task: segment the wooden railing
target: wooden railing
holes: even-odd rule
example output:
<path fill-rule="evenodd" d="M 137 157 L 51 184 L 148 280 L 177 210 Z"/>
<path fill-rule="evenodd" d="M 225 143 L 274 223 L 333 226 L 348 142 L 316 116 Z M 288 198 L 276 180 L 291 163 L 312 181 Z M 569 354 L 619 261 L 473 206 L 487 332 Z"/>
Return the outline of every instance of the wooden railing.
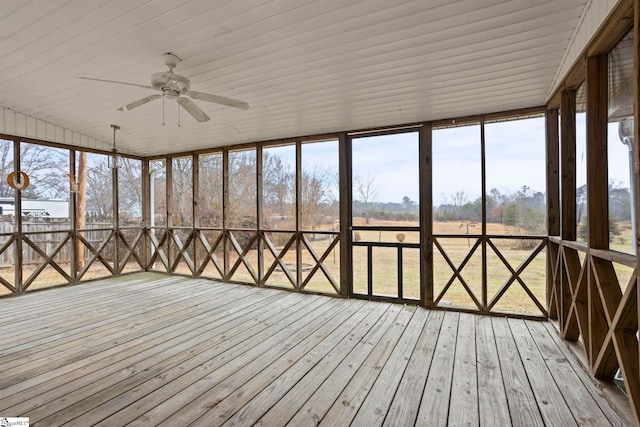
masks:
<path fill-rule="evenodd" d="M 434 251 L 441 255 L 451 271 L 450 276 L 440 290 L 434 294 L 434 305 L 441 306 L 455 281 L 460 283 L 466 294 L 473 303 L 474 307 L 458 307 L 456 303 L 451 303 L 452 309 L 471 309 L 482 313 L 513 314 L 544 318 L 548 315 L 544 298 L 546 294 L 544 273 L 540 276 L 539 283 L 527 283 L 523 277 L 523 273 L 533 270 L 532 263 L 539 255 L 544 254 L 544 249 L 548 243 L 545 236 L 507 235 L 463 235 L 439 234 L 433 236 Z M 450 239 L 463 239 L 467 241 L 468 250 L 460 255 L 462 260 L 456 263 L 447 251 L 443 241 Z M 519 305 L 529 305 L 532 309 L 505 308 L 500 306 L 508 292 L 515 287 L 525 292 L 519 298 L 526 299 Z M 505 249 L 501 249 L 497 242 L 499 240 L 506 240 L 525 247 L 517 250 L 524 255 L 517 265 L 504 254 Z M 477 279 L 474 287 L 464 276 L 465 268 L 469 268 L 470 262 L 475 255 L 480 257 L 481 278 Z M 489 278 L 489 274 L 499 269 L 504 269 L 506 276 L 501 283 Z M 490 261 L 487 256 L 494 254 L 497 259 Z M 540 288 L 536 293 L 534 286 Z"/>
<path fill-rule="evenodd" d="M 334 294 L 339 294 L 340 285 L 327 265 L 327 260 L 339 244 L 339 233 L 331 231 L 299 231 L 204 228 L 154 227 L 146 230 L 150 245 L 149 268 L 168 272 L 207 277 L 223 280 L 256 284 L 262 286 L 288 287 L 295 290 Z M 327 244 L 320 253 L 312 242 L 311 236 L 322 236 Z M 327 286 L 312 289 L 310 284 L 319 279 L 323 280 Z M 281 237 L 276 245 L 273 240 L 276 234 Z"/>
<path fill-rule="evenodd" d="M 549 294 L 550 317 L 558 320 L 560 332 L 565 339 L 571 341 L 582 341 L 590 371 L 597 378 L 604 380 L 612 380 L 619 368 L 624 379 L 627 392 L 632 407 L 637 407 L 640 399 L 640 380 L 638 342 L 638 306 L 636 256 L 609 250 L 589 249 L 587 245 L 578 242 L 563 240 L 558 237 L 549 237 L 551 288 Z M 623 268 L 627 269 L 627 276 L 620 273 Z"/>
<path fill-rule="evenodd" d="M 0 241 L 5 240 L 0 246 L 0 259 L 11 258 L 1 267 L 0 284 L 14 294 L 31 289 L 78 282 L 87 279 L 117 274 L 127 271 L 145 270 L 146 266 L 144 251 L 144 230 L 140 227 L 102 227 L 98 224 L 91 224 L 88 228 L 80 230 L 69 229 L 68 224 L 57 224 L 39 223 L 23 226 L 23 232 L 0 233 Z M 80 253 L 82 262 L 77 261 Z"/>

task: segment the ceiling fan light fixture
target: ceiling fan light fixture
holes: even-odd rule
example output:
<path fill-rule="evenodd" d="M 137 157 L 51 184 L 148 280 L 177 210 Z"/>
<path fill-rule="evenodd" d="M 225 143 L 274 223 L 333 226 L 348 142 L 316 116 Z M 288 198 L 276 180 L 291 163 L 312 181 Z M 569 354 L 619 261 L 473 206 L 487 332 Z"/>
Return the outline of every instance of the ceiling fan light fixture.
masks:
<path fill-rule="evenodd" d="M 162 97 L 164 102 L 165 97 L 171 100 L 177 100 L 180 108 L 184 108 L 197 122 L 205 122 L 210 120 L 206 113 L 196 104 L 192 100 L 207 102 L 226 106 L 243 110 L 249 109 L 249 103 L 239 100 L 225 97 L 191 90 L 190 81 L 187 77 L 174 73 L 174 69 L 182 59 L 171 53 L 165 53 L 165 64 L 169 70 L 163 72 L 153 73 L 151 77 L 151 85 L 143 85 L 132 83 L 86 77 L 77 77 L 81 79 L 97 81 L 107 83 L 111 83 L 124 85 L 153 90 L 162 94 L 151 95 L 128 104 L 117 109 L 119 111 L 129 111 Z M 163 125 L 164 123 L 164 112 L 163 114 Z"/>

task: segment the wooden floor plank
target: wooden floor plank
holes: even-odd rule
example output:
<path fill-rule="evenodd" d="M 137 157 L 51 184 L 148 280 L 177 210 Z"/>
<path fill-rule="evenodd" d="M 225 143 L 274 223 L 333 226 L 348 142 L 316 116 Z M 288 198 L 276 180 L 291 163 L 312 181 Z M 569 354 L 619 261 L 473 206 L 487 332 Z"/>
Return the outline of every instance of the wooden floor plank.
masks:
<path fill-rule="evenodd" d="M 101 315 L 117 313 L 119 308 L 130 303 L 139 301 L 141 295 L 148 297 L 150 283 L 132 284 L 132 290 L 111 291 L 111 294 L 104 292 L 94 295 L 87 299 L 83 300 L 81 304 L 76 303 L 78 297 L 46 305 L 36 310 L 25 307 L 20 307 L 33 317 L 21 317 L 21 329 L 20 333 L 12 328 L 12 322 L 3 323 L 0 332 L 6 339 L 6 349 L 12 341 L 24 342 L 24 339 L 39 333 L 46 332 L 56 325 L 65 325 L 68 319 L 73 319 L 80 315 L 84 321 Z M 175 285 L 178 281 L 167 278 L 163 280 L 157 280 L 153 282 L 153 289 L 159 293 L 164 291 L 174 293 L 180 290 Z"/>
<path fill-rule="evenodd" d="M 404 307 L 400 312 L 396 320 L 387 331 L 380 341 L 372 350 L 368 357 L 360 366 L 331 408 L 322 419 L 320 426 L 333 426 L 341 424 L 350 424 L 358 411 L 388 360 L 413 316 L 413 311 Z"/>
<path fill-rule="evenodd" d="M 459 313 L 453 312 L 447 312 L 445 315 L 438 340 L 438 344 L 433 359 L 432 364 L 423 395 L 417 418 L 416 425 L 445 426 L 448 422 L 448 416 L 450 396 L 451 391 L 454 365 L 456 344 L 458 332 Z"/>
<path fill-rule="evenodd" d="M 478 388 L 477 379 L 476 339 L 474 315 L 461 312 L 458 325 L 458 334 L 456 346 L 449 410 L 448 422 L 449 426 L 479 426 Z"/>
<path fill-rule="evenodd" d="M 266 352 L 262 349 L 256 351 L 257 347 L 251 350 L 255 356 L 249 363 L 243 363 L 242 369 L 225 369 L 221 376 L 224 380 L 210 388 L 164 422 L 173 425 L 186 422 L 194 426 L 202 425 L 207 426 L 223 422 L 238 409 L 235 405 L 237 399 L 251 399 L 275 378 L 320 342 L 344 320 L 344 309 L 348 307 L 336 300 L 322 307 L 323 311 L 313 318 L 309 317 L 305 318 L 306 324 L 296 330 L 291 335 L 280 338 L 278 345 L 270 345 Z"/>
<path fill-rule="evenodd" d="M 539 322 L 525 322 L 527 327 L 547 366 L 575 419 L 581 425 L 596 425 L 600 426 L 623 425 L 618 416 L 611 418 L 603 413 L 592 396 L 585 387 L 575 387 L 574 384 L 580 383 L 580 379 L 553 340 L 545 326 Z"/>
<path fill-rule="evenodd" d="M 270 295 L 265 294 L 239 302 L 225 311 L 215 311 L 224 300 L 200 304 L 201 312 L 195 316 L 184 318 L 162 329 L 115 346 L 104 352 L 46 373 L 5 389 L 7 398 L 0 400 L 0 410 L 9 408 L 13 405 L 22 405 L 12 409 L 19 412 L 29 410 L 24 408 L 32 398 L 35 406 L 39 406 L 89 384 L 120 372 L 126 372 L 132 365 L 143 369 L 145 361 L 154 362 L 158 354 L 172 351 L 193 339 L 200 340 L 210 334 L 216 321 L 230 328 L 239 325 L 249 327 L 254 322 L 247 322 L 241 317 L 243 309 L 257 309 L 270 302 L 276 310 L 300 302 L 297 298 L 281 295 Z M 235 330 L 231 329 L 225 333 L 232 335 Z M 264 310 L 271 315 L 270 310 Z M 102 382 L 105 387 L 108 383 Z"/>
<path fill-rule="evenodd" d="M 577 424 L 562 395 L 558 388 L 534 342 L 523 320 L 515 319 L 510 319 L 508 322 L 512 332 L 516 346 L 528 376 L 531 387 L 546 425 L 561 426 L 571 426 Z"/>
<path fill-rule="evenodd" d="M 398 305 L 390 305 L 389 307 L 370 331 L 356 346 L 345 359 L 348 363 L 341 363 L 336 369 L 321 385 L 305 404 L 286 425 L 291 427 L 317 426 L 320 422 L 362 364 L 376 347 L 387 331 L 396 320 L 403 309 Z"/>
<path fill-rule="evenodd" d="M 368 394 L 360 406 L 353 421 L 353 425 L 365 425 L 371 427 L 382 425 L 393 399 L 405 371 L 429 316 L 429 312 L 421 308 L 415 308 L 415 312 L 401 337 Z"/>
<path fill-rule="evenodd" d="M 444 317 L 446 311 L 432 311 L 422 332 L 396 393 L 383 425 L 387 427 L 400 426 L 407 426 L 415 424 L 424 390 L 431 367 L 433 356 L 438 342 L 438 338 Z"/>
<path fill-rule="evenodd" d="M 627 401 L 620 402 L 620 400 L 626 400 L 622 392 L 619 392 L 616 403 L 620 412 L 616 412 L 611 405 L 601 388 L 601 382 L 590 375 L 584 365 L 572 352 L 560 336 L 555 326 L 548 322 L 543 324 L 548 331 L 550 336 L 578 377 L 582 385 L 594 399 L 600 409 L 608 419 L 613 421 L 620 420 L 620 425 L 625 426 L 634 424 L 634 417 L 630 407 Z M 617 391 L 616 385 L 612 387 Z"/>
<path fill-rule="evenodd" d="M 487 316 L 476 316 L 476 349 L 478 384 L 478 395 L 480 426 L 502 426 L 511 425 L 511 419 L 500 366 L 491 318 Z"/>
<path fill-rule="evenodd" d="M 247 318 L 238 319 L 237 325 L 219 336 L 220 343 L 213 343 L 212 352 L 207 349 L 198 352 L 186 363 L 175 365 L 160 376 L 142 383 L 128 391 L 126 395 L 121 395 L 95 408 L 87 414 L 96 419 L 100 418 L 99 414 L 106 415 L 103 420 L 95 425 L 124 425 L 135 421 L 147 412 L 162 404 L 170 397 L 197 381 L 205 377 L 232 358 L 237 357 L 244 350 L 251 347 L 252 343 L 260 333 L 267 329 L 272 321 L 277 323 L 300 310 L 300 306 L 305 304 L 297 297 L 283 299 L 277 304 L 272 304 L 269 309 L 263 309 L 258 315 Z"/>
<path fill-rule="evenodd" d="M 339 301 L 312 301 L 305 310 L 301 310 L 275 322 L 267 329 L 257 335 L 256 338 L 235 346 L 213 359 L 206 367 L 204 374 L 199 373 L 195 378 L 186 378 L 183 384 L 168 384 L 162 391 L 165 400 L 133 422 L 132 426 L 156 425 L 164 422 L 168 418 L 179 412 L 185 417 L 179 423 L 186 423 L 189 418 L 195 419 L 208 409 L 201 406 L 212 405 L 206 393 L 221 384 L 213 393 L 231 393 L 254 375 L 255 372 L 245 371 L 244 368 L 259 370 L 273 358 L 286 352 L 290 347 L 310 334 L 318 327 L 316 320 L 334 306 Z M 234 379 L 240 382 L 239 376 L 243 376 L 244 381 L 238 384 L 226 379 L 239 372 Z"/>
<path fill-rule="evenodd" d="M 512 425 L 519 427 L 545 427 L 541 414 L 539 410 L 524 367 L 506 319 L 498 318 L 491 318 L 498 355 L 511 418 Z"/>
<path fill-rule="evenodd" d="M 162 317 L 169 313 L 173 313 L 190 309 L 194 305 L 190 301 L 201 299 L 206 300 L 219 298 L 219 295 L 239 297 L 250 292 L 226 292 L 212 287 L 210 288 L 194 289 L 188 293 L 177 291 L 156 295 L 154 290 L 154 295 L 143 300 L 121 304 L 112 308 L 107 312 L 94 315 L 82 316 L 80 320 L 73 321 L 73 327 L 66 326 L 78 315 L 69 315 L 65 313 L 60 324 L 54 324 L 47 327 L 41 332 L 31 335 L 26 335 L 13 346 L 3 349 L 0 356 L 0 364 L 6 363 L 13 358 L 19 358 L 24 362 L 48 356 L 34 351 L 34 347 L 51 342 L 57 347 L 61 347 L 65 343 L 75 346 L 74 341 L 80 340 L 89 335 L 96 340 L 102 333 L 107 334 L 113 332 L 114 327 L 119 327 L 119 322 L 125 322 L 129 319 L 132 323 L 146 313 L 158 317 Z M 55 349 L 50 346 L 47 350 L 59 353 L 63 352 L 64 348 Z"/>
<path fill-rule="evenodd" d="M 294 382 L 301 378 L 340 342 L 363 318 L 366 313 L 359 313 L 364 301 L 359 304 L 349 304 L 346 310 L 331 315 L 330 321 L 326 323 L 309 338 L 285 354 L 228 396 L 194 423 L 194 426 L 209 426 L 213 422 L 224 422 L 225 426 L 241 426 L 253 424 L 259 416 L 268 410 L 284 391 L 278 391 L 280 387 L 288 389 L 287 383 Z"/>
<path fill-rule="evenodd" d="M 305 376 L 301 379 L 283 396 L 255 423 L 262 426 L 282 425 L 287 423 L 340 364 L 349 362 L 348 355 L 364 338 L 370 332 L 372 327 L 380 318 L 387 309 L 386 305 L 373 302 L 368 302 L 368 314 L 353 331 L 333 350 Z"/>
<path fill-rule="evenodd" d="M 140 321 L 129 323 L 130 317 L 125 318 L 122 324 L 116 322 L 103 330 L 97 329 L 94 335 L 90 331 L 86 331 L 88 342 L 82 345 L 82 338 L 71 341 L 60 340 L 60 345 L 52 345 L 20 359 L 20 365 L 13 370 L 12 375 L 0 379 L 0 387 L 5 387 L 74 362 L 78 361 L 107 350 L 122 342 L 146 335 L 156 330 L 172 324 L 179 317 L 189 313 L 188 307 L 184 312 L 177 307 L 168 306 L 166 308 L 149 312 L 142 316 Z"/>
<path fill-rule="evenodd" d="M 86 387 L 66 395 L 64 403 L 68 405 L 63 412 L 54 413 L 50 410 L 61 404 L 56 401 L 52 408 L 48 404 L 31 412 L 37 419 L 41 419 L 46 426 L 69 425 L 73 419 L 105 403 L 112 404 L 110 401 L 128 394 L 133 388 L 150 380 L 155 380 L 162 385 L 165 381 L 168 369 L 177 376 L 185 370 L 190 370 L 201 366 L 203 361 L 218 355 L 221 350 L 219 346 L 215 346 L 215 342 L 211 343 L 211 337 L 200 337 L 195 348 L 177 346 L 151 361 L 153 365 L 141 370 L 137 369 L 112 384 L 93 383 Z M 313 319 L 315 312 L 307 313 L 303 313 Z M 76 420 L 80 425 L 84 424 L 84 420 Z M 113 410 L 120 410 L 118 406 L 114 405 Z M 212 330 L 213 335 L 217 335 L 217 331 Z M 235 344 L 240 344 L 235 340 L 230 340 Z M 204 350 L 211 349 L 211 354 Z M 198 359 L 194 360 L 194 353 Z M 183 365 L 190 361 L 188 366 Z M 127 397 L 124 403 L 129 402 Z M 321 306 L 318 310 L 322 310 Z"/>
<path fill-rule="evenodd" d="M 7 340 L 0 348 L 0 414 L 30 417 L 33 426 L 187 425 L 214 426 L 257 425 L 268 426 L 347 425 L 384 426 L 427 425 L 628 425 L 626 414 L 619 417 L 606 400 L 604 394 L 549 323 L 485 317 L 447 311 L 406 308 L 402 305 L 331 298 L 154 273 L 139 273 L 0 299 L 0 336 Z"/>

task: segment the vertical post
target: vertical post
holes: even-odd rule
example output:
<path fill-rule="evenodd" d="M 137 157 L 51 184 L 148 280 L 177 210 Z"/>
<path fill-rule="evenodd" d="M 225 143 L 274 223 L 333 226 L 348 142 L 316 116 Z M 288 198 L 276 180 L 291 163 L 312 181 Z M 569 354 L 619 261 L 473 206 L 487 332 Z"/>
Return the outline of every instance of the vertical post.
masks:
<path fill-rule="evenodd" d="M 302 220 L 300 206 L 300 202 L 302 199 L 302 147 L 301 140 L 296 140 L 296 165 L 295 163 L 296 171 L 295 185 L 296 197 L 296 232 L 297 236 L 296 241 L 296 267 L 297 275 L 296 273 L 297 288 L 301 290 L 303 281 L 302 271 L 303 265 L 302 259 L 303 255 L 302 246 Z"/>
<path fill-rule="evenodd" d="M 432 177 L 433 172 L 432 155 L 432 123 L 424 123 L 420 129 L 419 136 L 419 185 L 420 197 L 419 204 L 420 226 L 421 231 L 420 234 L 420 272 L 421 277 L 420 296 L 421 305 L 425 307 L 429 307 L 433 306 L 434 291 L 433 278 L 433 200 Z"/>
<path fill-rule="evenodd" d="M 634 0 L 633 53 L 633 89 L 634 111 L 634 146 L 633 153 L 635 157 L 633 160 L 634 188 L 635 190 L 633 200 L 635 208 L 635 218 L 632 219 L 636 225 L 635 245 L 636 249 L 636 271 L 640 273 L 640 220 L 639 216 L 640 212 L 640 151 L 640 0 Z M 636 422 L 640 422 L 640 409 L 638 409 L 638 396 L 633 396 L 633 408 Z M 640 292 L 637 296 L 638 300 L 637 318 L 640 319 Z M 640 286 L 640 275 L 637 278 L 637 286 Z M 640 363 L 639 360 L 634 362 Z"/>
<path fill-rule="evenodd" d="M 258 269 L 258 284 L 263 284 L 264 274 L 264 241 L 262 233 L 263 233 L 264 218 L 263 187 L 263 144 L 258 144 L 256 148 L 256 217 L 257 239 L 257 245 L 258 251 L 257 255 Z"/>
<path fill-rule="evenodd" d="M 22 272 L 23 256 L 23 231 L 22 216 L 21 193 L 20 189 L 14 192 L 14 201 L 15 207 L 14 211 L 15 225 L 15 234 L 16 238 L 15 245 L 15 258 L 14 262 L 15 276 L 15 286 L 20 294 L 24 291 Z M 13 154 L 14 158 L 14 171 L 21 171 L 20 143 L 18 139 L 13 140 L 14 146 Z"/>
<path fill-rule="evenodd" d="M 120 228 L 119 219 L 119 202 L 118 179 L 118 167 L 112 167 L 112 185 L 113 203 L 112 207 L 113 211 L 113 222 L 114 238 L 113 245 L 114 251 L 113 256 L 114 274 L 120 274 L 121 270 L 119 263 L 119 246 L 120 233 L 119 226 Z"/>
<path fill-rule="evenodd" d="M 558 113 L 558 109 L 546 110 L 546 178 L 547 232 L 548 236 L 560 236 L 560 197 L 559 174 L 560 167 L 559 156 L 559 144 Z M 547 287 L 546 294 L 547 308 L 549 315 L 553 320 L 558 318 L 557 301 L 553 299 L 551 294 L 553 287 L 553 265 L 555 262 L 557 254 L 557 246 L 549 242 L 547 248 Z"/>
<path fill-rule="evenodd" d="M 199 198 L 199 154 L 193 154 L 192 158 L 192 223 L 193 259 L 194 272 L 193 270 L 192 273 L 195 277 L 199 269 L 198 258 L 198 244 L 200 236 L 200 221 Z"/>
<path fill-rule="evenodd" d="M 352 161 L 351 138 L 346 133 L 343 132 L 339 134 L 339 188 L 340 199 L 339 203 L 340 213 L 340 294 L 344 297 L 348 297 L 352 296 L 352 283 L 353 279 L 352 270 L 352 249 L 351 245 L 352 235 Z"/>
<path fill-rule="evenodd" d="M 590 248 L 603 249 L 609 249 L 608 204 L 608 167 L 607 154 L 608 90 L 607 77 L 608 59 L 606 54 L 587 58 L 587 145 L 586 149 L 587 165 L 587 201 L 588 223 L 588 240 Z"/>
<path fill-rule="evenodd" d="M 568 90 L 561 93 L 561 145 L 560 150 L 561 154 L 561 211 L 560 234 L 562 240 L 576 240 L 576 234 L 576 90 Z M 558 314 L 561 331 L 565 326 L 571 301 L 568 280 L 562 268 L 560 274 L 560 285 Z"/>
<path fill-rule="evenodd" d="M 608 60 L 607 55 L 587 57 L 586 143 L 587 185 L 587 217 L 588 245 L 589 249 L 609 249 L 608 205 L 608 171 L 607 150 L 608 82 L 607 76 Z M 603 309 L 595 276 L 600 272 L 602 263 L 595 263 L 591 266 L 591 257 L 587 253 L 588 273 L 587 278 L 589 335 L 587 352 L 592 368 L 599 349 L 599 343 L 603 343 L 609 327 L 606 315 Z"/>
<path fill-rule="evenodd" d="M 222 183 L 223 189 L 223 210 L 222 214 L 223 226 L 223 245 L 224 275 L 223 279 L 229 279 L 229 272 L 230 268 L 229 263 L 230 261 L 228 243 L 228 234 L 229 220 L 228 216 L 229 202 L 229 149 L 224 149 L 222 153 L 222 167 L 223 179 Z"/>
<path fill-rule="evenodd" d="M 83 200 L 79 200 L 78 197 L 83 198 L 86 194 L 86 152 L 80 152 L 80 164 L 76 176 L 76 154 L 75 150 L 69 150 L 69 173 L 74 177 L 76 184 L 75 192 L 70 191 L 69 213 L 70 219 L 72 223 L 72 248 L 70 251 L 70 272 L 72 283 L 77 283 L 77 271 L 81 270 L 84 258 L 84 250 L 83 246 L 78 238 L 78 230 L 85 227 L 85 206 L 76 206 L 87 203 Z M 74 183 L 70 179 L 70 190 Z"/>
<path fill-rule="evenodd" d="M 561 176 L 562 213 L 561 218 L 561 229 L 560 231 L 562 240 L 576 240 L 576 96 L 576 90 L 562 91 L 561 98 L 561 163 L 562 165 Z"/>
<path fill-rule="evenodd" d="M 172 175 L 173 157 L 167 157 L 165 165 L 166 169 L 166 184 L 165 188 L 166 194 L 165 199 L 166 197 L 166 233 L 168 265 L 167 268 L 170 273 L 174 272 L 173 265 L 175 257 L 175 251 L 173 237 L 173 214 L 175 210 L 174 206 L 173 189 L 173 180 Z"/>
<path fill-rule="evenodd" d="M 141 230 L 143 234 L 143 259 L 145 272 L 149 270 L 149 262 L 151 257 L 151 253 L 149 233 L 152 232 L 149 228 L 151 215 L 155 214 L 151 210 L 152 208 L 150 204 L 151 197 L 151 193 L 149 160 L 142 160 L 142 219 Z"/>
<path fill-rule="evenodd" d="M 487 204 L 486 193 L 486 156 L 485 133 L 485 123 L 483 117 L 480 122 L 480 135 L 481 157 L 481 202 L 482 220 L 481 224 L 482 244 L 481 251 L 482 261 L 482 294 L 481 299 L 482 307 L 482 311 L 487 311 L 488 304 L 487 287 L 487 233 L 486 208 Z"/>

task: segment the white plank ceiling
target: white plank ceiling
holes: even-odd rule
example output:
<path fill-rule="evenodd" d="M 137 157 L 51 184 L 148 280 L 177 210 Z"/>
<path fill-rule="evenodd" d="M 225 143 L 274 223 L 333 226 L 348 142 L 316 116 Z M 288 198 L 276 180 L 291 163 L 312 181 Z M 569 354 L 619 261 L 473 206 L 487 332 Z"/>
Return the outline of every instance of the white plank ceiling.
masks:
<path fill-rule="evenodd" d="M 0 0 L 0 105 L 103 141 L 112 141 L 110 123 L 121 125 L 117 144 L 120 151 L 147 156 L 249 142 L 438 119 L 542 105 L 587 1 L 579 0 L 131 0 Z M 183 59 L 175 71 L 191 79 L 192 89 L 247 101 L 251 107 L 246 111 L 195 101 L 213 120 L 201 124 L 182 112 L 182 127 L 177 127 L 177 103 L 165 103 L 166 125 L 162 126 L 162 102 L 158 100 L 124 113 L 115 108 L 156 92 L 139 88 L 76 79 L 83 76 L 149 85 L 152 72 L 166 71 L 162 54 L 171 51 Z"/>

